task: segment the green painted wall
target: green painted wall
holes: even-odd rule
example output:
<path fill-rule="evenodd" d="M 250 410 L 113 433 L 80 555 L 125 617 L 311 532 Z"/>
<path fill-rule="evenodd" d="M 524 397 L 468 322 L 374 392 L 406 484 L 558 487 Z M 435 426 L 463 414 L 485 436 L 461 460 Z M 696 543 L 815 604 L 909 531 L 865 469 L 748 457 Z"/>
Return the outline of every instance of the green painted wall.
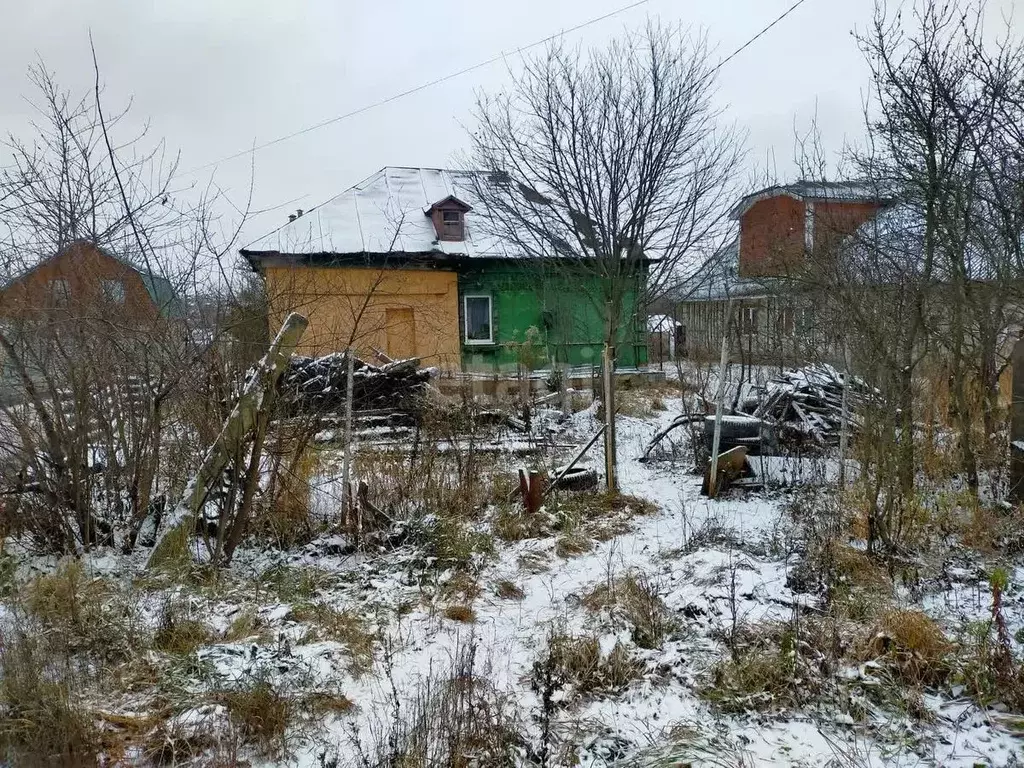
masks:
<path fill-rule="evenodd" d="M 547 266 L 532 260 L 490 259 L 475 259 L 459 269 L 460 319 L 463 367 L 470 371 L 515 371 L 524 351 L 516 346 L 524 341 L 531 326 L 539 330 L 539 337 L 531 350 L 532 368 L 547 368 L 555 361 L 577 366 L 600 364 L 603 341 L 603 319 L 600 277 L 581 269 L 577 272 L 565 263 Z M 637 313 L 637 289 L 627 295 L 617 343 L 617 363 L 619 367 L 634 367 L 647 364 L 647 350 L 643 319 Z M 484 345 L 465 343 L 465 295 L 489 295 L 492 299 L 493 344 Z"/>

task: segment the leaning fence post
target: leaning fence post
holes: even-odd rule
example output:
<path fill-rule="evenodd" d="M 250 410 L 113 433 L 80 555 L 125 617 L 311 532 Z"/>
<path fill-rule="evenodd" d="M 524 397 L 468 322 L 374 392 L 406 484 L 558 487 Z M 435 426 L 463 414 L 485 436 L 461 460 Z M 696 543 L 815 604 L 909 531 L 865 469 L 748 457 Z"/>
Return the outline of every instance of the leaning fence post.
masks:
<path fill-rule="evenodd" d="M 237 402 L 227 418 L 218 437 L 208 450 L 199 469 L 186 487 L 181 499 L 158 531 L 153 550 L 147 563 L 148 569 L 183 551 L 194 529 L 195 520 L 213 487 L 219 482 L 230 459 L 252 430 L 259 414 L 265 408 L 269 394 L 276 386 L 297 344 L 308 325 L 308 320 L 302 315 L 290 313 L 273 342 L 246 382 Z"/>

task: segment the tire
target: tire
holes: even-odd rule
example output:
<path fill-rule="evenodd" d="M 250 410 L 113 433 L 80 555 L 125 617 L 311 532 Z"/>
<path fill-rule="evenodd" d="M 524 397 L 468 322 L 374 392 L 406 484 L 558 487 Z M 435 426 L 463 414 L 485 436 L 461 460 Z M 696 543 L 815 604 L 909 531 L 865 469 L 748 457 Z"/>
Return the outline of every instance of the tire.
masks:
<path fill-rule="evenodd" d="M 557 483 L 555 487 L 560 490 L 580 491 L 595 488 L 598 482 L 598 475 L 595 469 L 587 467 L 575 467 L 563 476 Z M 562 470 L 557 470 L 549 475 L 549 481 L 553 483 L 558 474 Z"/>
<path fill-rule="evenodd" d="M 723 417 L 721 425 L 721 435 L 722 439 L 734 440 L 739 439 L 759 439 L 765 423 L 761 420 L 753 417 L 729 415 Z M 706 438 L 710 440 L 714 433 L 715 425 L 715 416 L 707 416 L 704 422 L 704 433 Z"/>

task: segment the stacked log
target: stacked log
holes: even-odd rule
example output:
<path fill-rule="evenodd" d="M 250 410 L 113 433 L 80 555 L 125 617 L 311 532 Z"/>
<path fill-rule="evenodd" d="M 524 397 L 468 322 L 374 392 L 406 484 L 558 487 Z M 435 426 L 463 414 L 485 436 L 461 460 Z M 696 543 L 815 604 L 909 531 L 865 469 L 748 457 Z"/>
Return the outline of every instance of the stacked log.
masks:
<path fill-rule="evenodd" d="M 347 364 L 346 353 L 336 353 L 321 357 L 293 356 L 280 381 L 279 390 L 282 400 L 297 413 L 331 413 L 343 410 L 347 391 Z M 418 358 L 392 362 L 378 367 L 356 358 L 353 362 L 353 409 L 361 411 L 383 409 L 410 410 L 415 408 L 418 398 L 424 393 L 433 374 L 433 369 L 420 368 Z"/>
<path fill-rule="evenodd" d="M 768 382 L 763 395 L 751 416 L 775 427 L 780 443 L 785 444 L 810 442 L 821 446 L 838 444 L 842 426 L 842 400 L 845 374 L 828 365 L 817 365 L 783 373 L 780 377 Z M 864 402 L 876 394 L 865 383 L 852 376 L 849 383 L 849 397 L 848 408 L 850 429 L 853 433 L 860 429 L 860 412 Z"/>

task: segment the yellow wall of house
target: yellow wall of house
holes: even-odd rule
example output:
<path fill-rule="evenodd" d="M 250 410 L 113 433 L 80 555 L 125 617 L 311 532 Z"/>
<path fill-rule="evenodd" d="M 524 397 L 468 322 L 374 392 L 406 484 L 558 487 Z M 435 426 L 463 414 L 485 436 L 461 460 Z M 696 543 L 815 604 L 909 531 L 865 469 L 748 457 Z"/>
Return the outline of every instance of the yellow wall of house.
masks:
<path fill-rule="evenodd" d="M 452 370 L 460 368 L 460 347 L 457 276 L 454 272 L 410 269 L 381 269 L 369 267 L 339 267 L 269 266 L 264 269 L 272 336 L 288 312 L 295 311 L 307 316 L 310 323 L 298 349 L 301 354 L 320 355 L 343 350 L 352 336 L 360 358 L 371 359 L 374 349 L 403 358 L 411 351 L 426 364 Z"/>

